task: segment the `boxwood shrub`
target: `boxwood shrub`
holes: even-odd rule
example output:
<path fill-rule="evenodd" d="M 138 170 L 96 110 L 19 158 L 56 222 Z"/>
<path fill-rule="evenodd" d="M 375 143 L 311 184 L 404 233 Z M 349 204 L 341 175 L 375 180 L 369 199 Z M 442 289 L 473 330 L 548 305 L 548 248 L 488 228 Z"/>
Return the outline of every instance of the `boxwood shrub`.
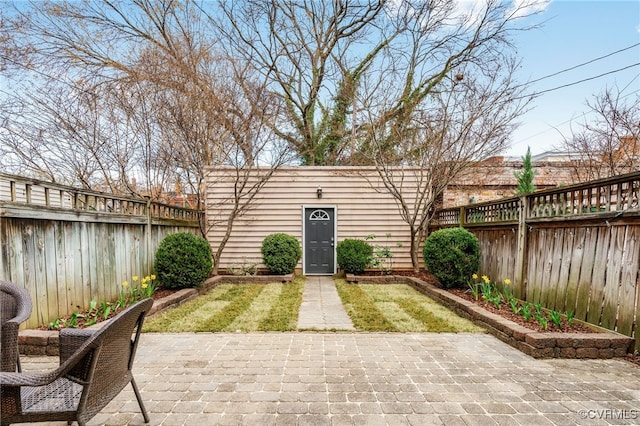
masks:
<path fill-rule="evenodd" d="M 211 272 L 213 265 L 211 250 L 209 243 L 203 238 L 187 232 L 182 232 L 166 236 L 159 245 L 155 254 L 154 266 L 159 285 L 164 288 L 191 288 L 201 286 Z"/>
<path fill-rule="evenodd" d="M 283 233 L 273 233 L 264 238 L 261 250 L 263 258 L 263 262 L 271 273 L 280 275 L 292 273 L 302 256 L 302 252 L 299 241 L 294 236 Z"/>
<path fill-rule="evenodd" d="M 361 274 L 370 264 L 372 260 L 373 250 L 372 246 L 364 240 L 356 239 L 346 239 L 340 242 L 339 242 L 336 248 L 337 260 L 338 265 L 347 273 L 356 274 Z"/>
<path fill-rule="evenodd" d="M 480 264 L 480 251 L 478 239 L 474 234 L 462 228 L 448 228 L 435 231 L 426 239 L 423 249 L 423 256 L 426 268 L 438 279 L 444 288 L 466 288 L 471 276 L 478 271 Z"/>

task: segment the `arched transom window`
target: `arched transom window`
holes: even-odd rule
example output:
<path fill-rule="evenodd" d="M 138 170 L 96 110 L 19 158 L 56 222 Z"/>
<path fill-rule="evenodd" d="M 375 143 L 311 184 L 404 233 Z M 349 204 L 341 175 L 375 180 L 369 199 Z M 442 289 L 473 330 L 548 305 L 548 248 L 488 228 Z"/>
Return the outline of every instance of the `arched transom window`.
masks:
<path fill-rule="evenodd" d="M 312 212 L 311 213 L 309 217 L 309 220 L 330 220 L 329 214 L 324 210 L 319 209 Z"/>

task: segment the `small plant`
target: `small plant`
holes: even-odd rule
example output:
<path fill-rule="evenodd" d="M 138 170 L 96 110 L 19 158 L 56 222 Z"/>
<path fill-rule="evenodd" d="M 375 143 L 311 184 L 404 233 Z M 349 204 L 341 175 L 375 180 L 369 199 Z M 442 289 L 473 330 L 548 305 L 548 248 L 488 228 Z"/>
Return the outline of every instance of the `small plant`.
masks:
<path fill-rule="evenodd" d="M 508 299 L 508 303 L 510 307 L 512 312 L 517 315 L 521 312 L 523 308 L 519 303 L 517 299 L 513 297 L 512 297 Z"/>
<path fill-rule="evenodd" d="M 260 263 L 257 261 L 253 261 L 243 258 L 242 262 L 235 264 L 228 268 L 227 267 L 227 272 L 228 272 L 236 276 L 254 276 L 258 273 L 257 265 Z"/>
<path fill-rule="evenodd" d="M 98 322 L 98 318 L 99 312 L 97 308 L 97 301 L 93 299 L 90 302 L 90 307 L 86 317 L 87 318 L 85 324 L 86 326 L 90 326 L 95 324 Z"/>
<path fill-rule="evenodd" d="M 509 298 L 513 297 L 510 285 L 511 285 L 511 280 L 507 278 L 503 280 L 502 291 L 504 295 L 508 298 Z"/>
<path fill-rule="evenodd" d="M 574 315 L 573 311 L 568 311 L 565 313 L 565 317 L 566 315 L 568 325 L 571 327 L 573 326 L 574 316 Z"/>
<path fill-rule="evenodd" d="M 393 269 L 393 254 L 390 247 L 388 242 L 392 234 L 388 233 L 384 235 L 386 236 L 387 244 L 383 246 L 381 245 L 373 245 L 372 249 L 373 253 L 369 266 L 379 269 L 382 273 L 386 274 L 390 274 Z M 364 238 L 367 241 L 371 241 L 376 239 L 376 237 L 373 233 Z M 402 247 L 402 243 L 397 243 L 396 246 L 398 247 Z"/>
<path fill-rule="evenodd" d="M 84 317 L 83 315 L 77 312 L 73 312 L 68 320 L 65 325 L 70 328 L 77 328 L 79 319 Z"/>
<path fill-rule="evenodd" d="M 523 170 L 521 171 L 514 172 L 514 176 L 516 177 L 517 181 L 516 195 L 520 196 L 523 195 L 535 192 L 536 187 L 533 183 L 536 173 L 532 166 L 531 154 L 530 147 L 528 147 L 526 155 L 522 157 L 523 161 Z"/>
<path fill-rule="evenodd" d="M 540 303 L 536 303 L 538 304 L 534 304 L 535 313 L 537 316 L 541 316 L 542 314 L 542 304 Z"/>
<path fill-rule="evenodd" d="M 489 301 L 494 304 L 495 308 L 499 310 L 501 306 L 502 300 L 503 300 L 501 294 L 499 293 L 494 293 L 494 294 L 490 299 Z"/>
<path fill-rule="evenodd" d="M 479 298 L 480 289 L 480 285 L 477 281 L 478 277 L 477 273 L 472 275 L 472 280 L 469 281 L 468 288 L 467 292 L 471 294 L 473 298 L 477 301 Z"/>
<path fill-rule="evenodd" d="M 156 275 L 150 275 L 144 277 L 140 280 L 139 276 L 132 276 L 132 285 L 126 280 L 121 283 L 118 300 L 116 302 L 116 308 L 124 308 L 137 301 L 152 297 L 156 289 L 155 279 L 156 281 Z M 103 311 L 109 309 L 107 306 L 103 306 Z"/>
<path fill-rule="evenodd" d="M 536 313 L 535 316 L 536 319 L 540 325 L 543 330 L 546 330 L 548 327 L 548 321 L 546 317 L 542 314 L 540 314 Z"/>
<path fill-rule="evenodd" d="M 559 329 L 561 329 L 562 324 L 561 313 L 557 311 L 554 310 L 549 313 L 549 318 L 554 325 Z"/>
<path fill-rule="evenodd" d="M 482 298 L 487 301 L 489 302 L 492 297 L 493 297 L 494 289 L 492 283 L 489 278 L 485 275 L 483 275 L 482 278 L 481 288 Z"/>
<path fill-rule="evenodd" d="M 263 241 L 261 249 L 264 263 L 271 273 L 283 275 L 292 273 L 302 256 L 302 250 L 298 241 L 294 236 L 283 233 L 269 234 Z"/>
<path fill-rule="evenodd" d="M 48 329 L 51 330 L 56 330 L 62 328 L 64 328 L 65 324 L 66 323 L 64 319 L 60 318 L 56 318 L 56 319 L 48 324 Z"/>
<path fill-rule="evenodd" d="M 433 231 L 426 240 L 423 249 L 423 256 L 426 267 L 440 282 L 444 288 L 463 288 L 467 286 L 469 277 L 480 268 L 480 249 L 477 237 L 463 228 L 450 228 Z"/>
<path fill-rule="evenodd" d="M 104 301 L 102 301 L 100 311 L 101 311 L 102 319 L 104 320 L 108 319 L 109 316 L 111 312 L 112 308 L 111 304 Z"/>
<path fill-rule="evenodd" d="M 336 248 L 337 260 L 338 265 L 347 273 L 356 274 L 361 274 L 370 265 L 373 254 L 373 248 L 370 244 L 363 240 L 357 239 L 346 239 L 340 242 L 339 242 Z"/>
<path fill-rule="evenodd" d="M 203 238 L 187 232 L 181 232 L 166 236 L 159 245 L 155 255 L 154 266 L 160 285 L 165 288 L 187 288 L 200 287 L 211 271 L 213 266 L 210 244 Z"/>
<path fill-rule="evenodd" d="M 531 319 L 532 312 L 531 311 L 531 305 L 529 302 L 525 302 L 523 306 L 522 307 L 522 315 L 525 320 L 528 321 Z"/>

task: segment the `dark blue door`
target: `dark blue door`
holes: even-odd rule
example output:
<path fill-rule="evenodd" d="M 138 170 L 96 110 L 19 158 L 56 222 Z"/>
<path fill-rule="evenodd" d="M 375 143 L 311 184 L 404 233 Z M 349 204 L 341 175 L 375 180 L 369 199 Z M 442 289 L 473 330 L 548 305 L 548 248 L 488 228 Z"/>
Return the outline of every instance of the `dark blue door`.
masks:
<path fill-rule="evenodd" d="M 335 213 L 333 208 L 305 208 L 305 274 L 333 274 L 335 270 L 334 261 L 334 223 Z"/>

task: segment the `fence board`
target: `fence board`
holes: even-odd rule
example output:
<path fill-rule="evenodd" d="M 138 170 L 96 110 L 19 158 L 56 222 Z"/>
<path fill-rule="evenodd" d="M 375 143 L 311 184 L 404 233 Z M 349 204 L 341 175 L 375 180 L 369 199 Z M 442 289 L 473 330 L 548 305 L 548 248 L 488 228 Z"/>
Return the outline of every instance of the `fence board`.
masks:
<path fill-rule="evenodd" d="M 536 230 L 530 230 L 528 238 L 528 258 L 526 263 L 530 266 L 529 267 L 526 272 L 527 282 L 526 295 L 525 299 L 533 303 L 536 299 L 536 291 L 539 286 L 532 284 L 536 282 L 536 273 L 541 268 L 542 260 L 538 255 L 539 241 L 539 232 Z"/>
<path fill-rule="evenodd" d="M 576 313 L 576 302 L 578 298 L 579 288 L 580 273 L 583 263 L 584 250 L 586 235 L 585 228 L 581 227 L 574 227 L 571 231 L 573 234 L 569 273 L 567 278 L 566 293 L 564 308 L 565 312 L 571 312 Z"/>
<path fill-rule="evenodd" d="M 607 251 L 608 253 L 611 237 L 611 235 L 608 228 L 599 227 L 597 229 L 598 235 L 597 239 L 598 243 L 595 248 L 594 263 L 591 279 L 592 286 L 588 311 L 587 321 L 593 324 L 599 325 L 601 316 L 604 293 L 604 288 L 606 281 Z"/>
<path fill-rule="evenodd" d="M 562 233 L 563 237 L 562 253 L 560 261 L 559 275 L 556 288 L 555 309 L 561 312 L 566 312 L 566 308 L 569 285 L 569 278 L 571 267 L 572 253 L 574 246 L 574 233 L 572 228 L 557 231 Z"/>
<path fill-rule="evenodd" d="M 603 304 L 600 325 L 609 329 L 615 329 L 621 284 L 622 259 L 624 254 L 625 238 L 627 226 L 609 227 L 611 236 L 609 256 L 606 269 L 606 279 L 603 294 Z"/>
<path fill-rule="evenodd" d="M 54 260 L 56 269 L 56 283 L 57 289 L 56 293 L 58 305 L 58 309 L 57 311 L 61 316 L 70 314 L 69 309 L 69 292 L 67 288 L 66 275 L 65 248 L 64 223 L 57 221 L 53 221 L 53 225 L 55 237 L 55 255 L 56 259 Z"/>
<path fill-rule="evenodd" d="M 576 318 L 586 321 L 588 320 L 589 309 L 592 296 L 592 287 L 595 283 L 593 281 L 593 269 L 596 262 L 596 244 L 599 243 L 598 237 L 599 233 L 597 227 L 587 227 L 585 231 L 586 235 L 584 252 L 584 256 L 582 262 L 580 274 L 580 280 L 578 286 L 578 293 L 576 299 Z"/>
<path fill-rule="evenodd" d="M 547 291 L 547 297 L 544 305 L 552 309 L 558 309 L 556 305 L 556 301 L 559 293 L 562 293 L 563 289 L 559 288 L 559 282 L 560 270 L 562 267 L 562 262 L 564 242 L 564 233 L 559 231 L 556 227 L 549 232 L 552 232 L 552 236 L 550 240 L 552 244 L 552 249 L 550 252 L 551 271 L 548 278 Z"/>
<path fill-rule="evenodd" d="M 638 270 L 638 265 L 640 262 L 640 227 L 629 227 L 628 232 L 625 238 L 625 246 L 622 261 L 621 286 L 620 299 L 618 318 L 616 326 L 617 331 L 629 336 L 633 329 L 635 302 L 640 291 L 638 287 L 640 277 Z"/>

